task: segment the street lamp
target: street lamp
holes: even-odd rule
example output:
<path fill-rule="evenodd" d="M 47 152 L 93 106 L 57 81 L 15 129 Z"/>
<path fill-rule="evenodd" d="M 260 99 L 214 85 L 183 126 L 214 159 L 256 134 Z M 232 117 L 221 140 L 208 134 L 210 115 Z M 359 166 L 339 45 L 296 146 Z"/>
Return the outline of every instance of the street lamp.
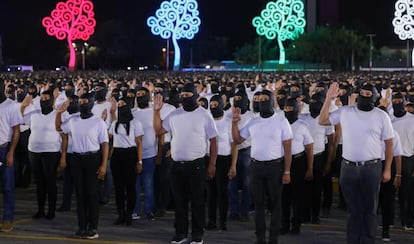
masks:
<path fill-rule="evenodd" d="M 370 39 L 370 55 L 369 62 L 370 72 L 372 68 L 372 59 L 373 43 L 373 37 L 377 36 L 374 34 L 367 34 L 366 37 L 367 35 Z"/>

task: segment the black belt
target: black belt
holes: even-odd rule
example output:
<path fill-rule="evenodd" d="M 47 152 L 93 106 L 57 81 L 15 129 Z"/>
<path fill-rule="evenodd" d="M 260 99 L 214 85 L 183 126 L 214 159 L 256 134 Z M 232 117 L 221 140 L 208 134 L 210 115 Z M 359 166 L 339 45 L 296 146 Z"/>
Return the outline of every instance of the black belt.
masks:
<path fill-rule="evenodd" d="M 256 164 L 265 164 L 265 165 L 273 163 L 279 163 L 283 161 L 283 157 L 273 160 L 261 161 L 260 161 L 252 158 L 252 162 Z"/>
<path fill-rule="evenodd" d="M 95 150 L 97 151 L 82 152 L 82 153 L 73 152 L 74 155 L 78 155 L 82 156 L 95 154 L 99 152 L 99 150 Z"/>
<path fill-rule="evenodd" d="M 377 159 L 365 161 L 361 161 L 357 162 L 350 161 L 346 159 L 343 159 L 344 163 L 350 165 L 356 166 L 357 167 L 364 166 L 372 164 L 375 164 L 381 162 L 381 159 Z"/>
<path fill-rule="evenodd" d="M 296 159 L 303 156 L 305 153 L 306 152 L 303 152 L 293 155 L 292 156 L 293 159 Z"/>
<path fill-rule="evenodd" d="M 324 152 L 325 151 L 315 154 L 314 153 L 314 157 L 321 156 Z"/>
<path fill-rule="evenodd" d="M 0 145 L 0 149 L 4 148 L 8 148 L 7 147 L 9 143 L 7 142 L 5 143 Z"/>
<path fill-rule="evenodd" d="M 177 161 L 173 160 L 174 163 L 181 164 L 194 163 L 201 162 L 206 158 L 204 157 L 200 158 L 198 158 L 194 160 L 190 161 Z"/>
<path fill-rule="evenodd" d="M 245 147 L 247 148 L 240 149 L 237 151 L 241 153 L 246 151 L 250 149 L 250 147 Z"/>

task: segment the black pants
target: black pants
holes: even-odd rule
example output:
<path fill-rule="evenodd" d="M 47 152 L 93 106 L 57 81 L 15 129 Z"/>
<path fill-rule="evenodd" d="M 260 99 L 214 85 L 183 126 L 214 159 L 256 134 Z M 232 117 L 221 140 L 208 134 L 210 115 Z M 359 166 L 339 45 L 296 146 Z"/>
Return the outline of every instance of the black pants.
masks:
<path fill-rule="evenodd" d="M 20 135 L 18 143 L 16 147 L 15 154 L 15 162 L 14 166 L 15 172 L 15 180 L 16 186 L 21 187 L 26 187 L 30 185 L 31 181 L 32 174 L 31 170 L 30 159 L 29 161 L 28 141 L 30 134 L 30 130 L 26 130 L 26 131 L 20 133 Z"/>
<path fill-rule="evenodd" d="M 72 204 L 72 198 L 73 190 L 74 186 L 71 171 L 71 165 L 73 160 L 73 156 L 72 152 L 67 154 L 66 163 L 66 167 L 63 173 L 63 192 L 62 203 L 61 207 L 63 208 L 70 209 Z"/>
<path fill-rule="evenodd" d="M 113 180 L 115 191 L 115 197 L 117 210 L 119 214 L 127 214 L 131 215 L 133 211 L 135 205 L 136 193 L 135 186 L 136 180 L 137 150 L 134 146 L 133 148 L 114 148 L 113 153 L 111 159 L 111 168 Z M 127 203 L 125 210 L 125 199 Z"/>
<path fill-rule="evenodd" d="M 56 209 L 57 193 L 57 187 L 56 176 L 57 168 L 60 156 L 60 152 L 51 152 L 39 153 L 29 152 L 29 157 L 32 164 L 36 186 L 37 199 L 38 209 L 39 212 L 44 212 L 45 207 L 46 195 L 48 199 L 48 213 L 54 214 Z"/>
<path fill-rule="evenodd" d="M 192 220 L 192 239 L 197 239 L 202 238 L 204 232 L 205 216 L 205 205 L 204 196 L 206 172 L 206 167 L 205 158 L 201 158 L 190 162 L 173 162 L 171 171 L 172 175 L 172 187 L 175 204 L 175 231 L 177 236 L 187 236 L 189 223 L 188 216 L 188 203 L 191 202 Z"/>
<path fill-rule="evenodd" d="M 207 181 L 207 193 L 208 215 L 208 222 L 216 225 L 217 208 L 217 204 L 219 211 L 219 220 L 221 225 L 224 225 L 226 223 L 228 207 L 228 185 L 229 179 L 227 174 L 228 174 L 231 164 L 231 156 L 222 156 L 218 155 L 216 163 L 216 171 L 215 178 Z"/>
<path fill-rule="evenodd" d="M 101 157 L 100 153 L 92 153 L 94 154 L 82 155 L 73 154 L 72 173 L 77 199 L 77 213 L 79 230 L 84 231 L 89 230 L 96 230 L 98 225 L 99 211 L 99 197 L 100 183 L 97 177 L 97 172 L 101 163 Z"/>
<path fill-rule="evenodd" d="M 382 220 L 383 230 L 389 230 L 389 226 L 394 224 L 395 202 L 395 189 L 393 184 L 395 176 L 395 163 L 393 159 L 391 170 L 391 180 L 385 183 L 381 183 L 379 197 L 379 204 L 381 209 L 382 215 Z M 383 169 L 384 171 L 385 164 L 384 160 L 383 163 Z"/>
<path fill-rule="evenodd" d="M 332 175 L 338 178 L 338 182 L 340 181 L 341 168 L 342 156 L 342 144 L 339 144 L 337 150 L 337 154 L 336 152 L 335 158 L 332 163 Z M 338 183 L 339 197 L 338 207 L 341 208 L 346 208 L 346 206 L 342 191 L 340 184 Z"/>
<path fill-rule="evenodd" d="M 304 203 L 304 188 L 305 182 L 304 178 L 306 173 L 307 167 L 307 163 L 306 154 L 304 154 L 297 158 L 292 158 L 291 171 L 291 183 L 283 186 L 282 197 L 282 229 L 289 230 L 291 225 L 289 224 L 291 223 L 290 219 L 291 205 L 293 210 L 292 219 L 292 230 L 300 230 L 301 220 L 303 215 Z"/>
<path fill-rule="evenodd" d="M 163 211 L 166 210 L 169 205 L 170 201 L 170 193 L 171 187 L 170 189 L 171 173 L 171 157 L 165 157 L 166 153 L 170 150 L 170 143 L 165 143 L 163 146 L 162 159 L 161 164 L 155 166 L 154 179 L 154 199 L 155 209 Z"/>
<path fill-rule="evenodd" d="M 414 171 L 414 156 L 408 157 L 402 156 L 402 168 L 401 172 L 402 176 L 401 181 L 401 185 L 399 191 L 399 197 L 400 215 L 402 227 L 403 226 L 413 227 L 414 209 L 414 178 L 412 175 Z"/>
<path fill-rule="evenodd" d="M 305 183 L 305 205 L 304 220 L 310 220 L 314 221 L 319 218 L 321 203 L 322 181 L 322 177 L 324 169 L 325 162 L 326 156 L 325 158 L 325 153 L 321 153 L 314 156 L 313 175 L 313 180 Z"/>
<path fill-rule="evenodd" d="M 252 195 L 255 206 L 255 226 L 257 239 L 261 241 L 265 240 L 266 227 L 265 214 L 266 192 L 269 194 L 270 204 L 268 207 L 271 213 L 270 230 L 269 240 L 277 242 L 280 229 L 281 215 L 281 211 L 282 171 L 283 163 L 279 162 L 274 162 L 266 163 L 253 161 L 250 165 L 250 184 L 252 192 Z"/>

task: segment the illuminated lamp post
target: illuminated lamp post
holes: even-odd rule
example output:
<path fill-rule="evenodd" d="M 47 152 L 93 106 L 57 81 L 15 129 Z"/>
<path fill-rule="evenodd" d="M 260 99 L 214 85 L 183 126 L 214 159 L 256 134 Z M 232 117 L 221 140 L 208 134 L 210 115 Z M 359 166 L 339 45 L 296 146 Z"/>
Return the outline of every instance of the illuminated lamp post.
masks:
<path fill-rule="evenodd" d="M 68 68 L 71 72 L 75 69 L 76 61 L 76 54 L 75 49 L 72 44 L 73 41 L 81 39 L 86 42 L 94 32 L 96 21 L 94 18 L 93 3 L 89 0 L 67 0 L 69 1 L 57 3 L 56 8 L 51 12 L 51 16 L 46 17 L 42 20 L 42 24 L 46 29 L 49 36 L 54 36 L 59 40 L 66 40 L 70 51 L 70 55 Z M 82 50 L 84 50 L 83 46 Z"/>
<path fill-rule="evenodd" d="M 178 71 L 180 68 L 181 52 L 177 40 L 184 38 L 191 40 L 198 33 L 201 22 L 199 17 L 198 4 L 196 0 L 171 0 L 162 2 L 160 8 L 156 11 L 155 16 L 148 17 L 147 24 L 151 28 L 151 32 L 155 35 L 159 35 L 168 41 L 171 37 L 174 47 L 174 71 Z M 169 51 L 167 47 L 167 56 L 169 56 Z"/>
<path fill-rule="evenodd" d="M 414 40 L 414 2 L 410 0 L 398 0 L 395 4 L 395 9 L 394 18 L 392 22 L 394 29 L 395 34 L 397 34 L 400 40 Z M 414 66 L 414 48 L 412 54 L 412 66 Z M 408 54 L 408 49 L 407 52 Z"/>
<path fill-rule="evenodd" d="M 283 65 L 285 64 L 285 49 L 283 45 L 283 41 L 296 39 L 299 35 L 303 34 L 306 23 L 304 9 L 304 5 L 302 0 L 279 0 L 268 2 L 265 9 L 263 9 L 260 16 L 255 17 L 252 21 L 253 26 L 256 28 L 256 31 L 259 36 L 265 36 L 267 39 L 272 40 L 277 39 L 279 50 L 279 69 L 283 69 Z"/>

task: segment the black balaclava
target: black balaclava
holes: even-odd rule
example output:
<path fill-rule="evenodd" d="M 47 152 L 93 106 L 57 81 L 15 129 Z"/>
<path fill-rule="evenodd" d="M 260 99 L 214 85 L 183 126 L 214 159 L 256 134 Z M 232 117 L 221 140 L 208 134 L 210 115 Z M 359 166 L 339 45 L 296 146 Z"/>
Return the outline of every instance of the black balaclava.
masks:
<path fill-rule="evenodd" d="M 342 85 L 340 85 L 339 88 L 341 90 L 346 90 L 346 93 L 339 97 L 341 102 L 343 106 L 348 105 L 349 103 L 350 90 L 348 86 Z"/>
<path fill-rule="evenodd" d="M 226 96 L 226 104 L 224 104 L 224 111 L 226 111 L 230 109 L 231 107 L 230 99 L 228 95 L 224 92 L 222 92 L 222 95 Z"/>
<path fill-rule="evenodd" d="M 246 88 L 244 84 L 243 83 L 239 83 L 238 85 L 237 83 L 237 88 L 238 92 L 242 92 L 246 93 Z"/>
<path fill-rule="evenodd" d="M 299 88 L 299 90 L 297 91 L 289 91 L 289 98 L 297 98 L 301 96 L 302 94 L 302 90 L 300 86 L 301 85 L 298 85 L 294 84 L 293 86 L 292 84 L 290 88 L 295 87 Z"/>
<path fill-rule="evenodd" d="M 7 88 L 6 93 L 6 97 L 7 97 L 12 100 L 15 100 L 15 93 L 16 89 L 14 85 L 9 85 Z"/>
<path fill-rule="evenodd" d="M 359 110 L 367 112 L 373 110 L 375 106 L 375 104 L 377 100 L 378 93 L 375 87 L 376 86 L 374 86 L 370 84 L 367 84 L 363 86 L 362 85 L 361 90 L 366 90 L 371 91 L 373 95 L 368 97 L 359 94 L 357 101 L 357 107 Z"/>
<path fill-rule="evenodd" d="M 326 84 L 323 82 L 319 82 L 316 87 L 319 88 L 316 92 L 315 90 L 315 93 L 320 93 L 323 95 L 321 96 L 326 96 L 326 95 L 328 88 L 327 84 Z M 323 91 L 319 91 L 322 87 L 323 89 Z"/>
<path fill-rule="evenodd" d="M 71 99 L 70 103 L 67 109 L 67 111 L 69 114 L 73 114 L 79 112 L 79 102 L 78 104 L 79 97 L 75 95 L 73 95 L 70 97 Z"/>
<path fill-rule="evenodd" d="M 292 124 L 296 121 L 298 120 L 299 112 L 299 106 L 297 100 L 294 98 L 291 98 L 287 99 L 285 104 L 285 108 L 288 107 L 292 107 L 294 108 L 293 111 L 284 112 L 286 117 L 290 124 Z"/>
<path fill-rule="evenodd" d="M 215 82 L 210 84 L 211 93 L 214 94 L 218 94 L 219 92 L 219 85 L 217 81 L 213 81 Z"/>
<path fill-rule="evenodd" d="M 206 98 L 202 97 L 198 99 L 199 106 L 203 107 L 204 109 L 208 109 L 208 100 Z M 203 104 L 200 104 L 201 103 Z"/>
<path fill-rule="evenodd" d="M 284 108 L 285 102 L 287 98 L 286 97 L 286 92 L 284 90 L 280 90 L 278 93 L 278 95 L 277 102 L 280 109 L 283 110 Z"/>
<path fill-rule="evenodd" d="M 52 112 L 53 111 L 53 107 L 54 99 L 53 92 L 49 91 L 45 91 L 41 94 L 44 95 L 48 95 L 51 97 L 47 100 L 40 100 L 41 111 L 43 115 L 46 115 Z"/>
<path fill-rule="evenodd" d="M 138 107 L 142 109 L 149 107 L 150 95 L 148 88 L 142 87 L 137 91 L 145 91 L 145 95 L 141 96 L 137 96 L 136 98 Z"/>
<path fill-rule="evenodd" d="M 263 90 L 261 94 L 263 95 L 267 95 L 269 98 L 269 100 L 267 101 L 260 101 L 259 105 L 260 111 L 260 116 L 263 118 L 267 118 L 271 117 L 274 113 L 274 97 L 273 93 L 267 90 Z"/>
<path fill-rule="evenodd" d="M 20 85 L 18 88 L 17 92 L 16 97 L 17 102 L 21 103 L 23 101 L 27 94 L 27 89 L 25 85 Z M 20 90 L 22 91 L 19 91 Z"/>
<path fill-rule="evenodd" d="M 230 82 L 231 83 L 227 83 L 225 93 L 226 91 L 227 96 L 230 98 L 234 97 L 235 93 L 235 87 L 234 83 Z"/>
<path fill-rule="evenodd" d="M 194 84 L 195 83 L 186 83 L 183 88 L 182 91 L 183 92 L 189 92 L 193 93 L 193 95 L 192 97 L 182 98 L 182 102 L 183 108 L 185 111 L 189 112 L 193 111 L 199 107 L 198 103 L 197 102 L 197 98 L 198 96 L 196 88 Z"/>
<path fill-rule="evenodd" d="M 251 93 L 252 91 L 253 93 L 256 89 L 256 84 L 255 83 L 251 83 L 250 86 Z"/>
<path fill-rule="evenodd" d="M 68 87 L 65 87 L 65 93 L 66 97 L 73 97 L 71 96 L 75 95 L 75 89 L 73 83 L 67 83 L 66 86 Z M 69 87 L 68 89 L 66 88 Z"/>
<path fill-rule="evenodd" d="M 120 124 L 124 125 L 127 133 L 127 135 L 129 135 L 130 129 L 130 121 L 133 120 L 133 116 L 131 111 L 133 102 L 134 102 L 133 98 L 131 98 L 126 96 L 124 97 L 123 97 L 119 100 L 123 100 L 126 104 L 124 106 L 120 107 L 118 107 L 118 119 L 115 128 L 115 133 L 118 134 L 118 128 Z"/>
<path fill-rule="evenodd" d="M 29 89 L 28 94 L 32 96 L 33 99 L 38 96 L 38 93 L 36 85 L 35 85 L 31 83 L 29 86 Z M 30 91 L 31 90 L 33 91 Z"/>
<path fill-rule="evenodd" d="M 175 107 L 176 108 L 178 108 L 180 104 L 180 97 L 178 91 L 177 92 L 176 88 L 174 88 L 169 91 L 169 98 L 167 102 L 169 104 Z"/>
<path fill-rule="evenodd" d="M 260 111 L 259 103 L 261 102 L 257 102 L 253 100 L 253 109 L 254 113 L 259 113 Z M 261 92 L 256 92 L 253 97 L 258 96 L 262 95 L 261 94 Z"/>
<path fill-rule="evenodd" d="M 101 88 L 101 90 L 95 92 L 95 100 L 99 102 L 105 101 L 106 100 L 107 90 L 105 83 L 101 82 L 99 82 L 97 86 Z"/>
<path fill-rule="evenodd" d="M 87 119 L 93 116 L 92 109 L 94 105 L 94 97 L 92 94 L 88 93 L 87 93 L 80 96 L 80 99 L 87 99 L 88 101 L 88 103 L 84 104 L 79 104 L 80 117 L 83 119 Z"/>
<path fill-rule="evenodd" d="M 411 88 L 411 89 L 407 91 L 407 95 L 405 96 L 407 96 L 407 100 L 412 103 L 414 103 L 414 88 Z M 411 92 L 411 96 L 410 94 Z"/>
<path fill-rule="evenodd" d="M 383 81 L 382 85 L 382 89 L 388 89 L 390 87 L 391 83 L 389 80 L 384 80 L 386 81 Z"/>
<path fill-rule="evenodd" d="M 315 118 L 319 115 L 323 105 L 325 97 L 324 97 L 322 93 L 316 93 L 311 97 L 309 105 L 309 110 L 312 117 Z"/>
<path fill-rule="evenodd" d="M 120 94 L 119 89 L 116 88 L 112 90 L 111 95 L 116 101 L 120 101 L 119 100 L 120 95 L 118 94 Z"/>
<path fill-rule="evenodd" d="M 223 107 L 224 109 L 224 103 L 222 97 L 219 95 L 214 95 L 210 100 L 210 104 L 212 101 L 216 101 L 218 102 L 218 106 L 212 109 L 210 105 L 210 110 L 212 114 L 213 118 L 218 118 L 223 116 L 224 114 Z"/>
<path fill-rule="evenodd" d="M 241 113 L 244 114 L 249 110 L 249 106 L 250 102 L 248 98 L 246 93 L 242 91 L 238 91 L 235 95 L 236 98 L 237 96 L 241 97 L 241 99 L 237 101 L 234 100 L 234 107 L 240 108 L 241 109 Z"/>
<path fill-rule="evenodd" d="M 394 112 L 394 116 L 398 118 L 402 117 L 406 114 L 405 105 L 405 101 L 404 96 L 400 93 L 396 93 L 398 94 L 393 95 L 392 99 L 400 99 L 404 100 L 400 103 L 395 103 L 393 102 L 392 104 Z"/>
<path fill-rule="evenodd" d="M 0 103 L 3 103 L 7 98 L 5 94 L 5 87 L 4 82 L 1 78 L 0 80 Z"/>

